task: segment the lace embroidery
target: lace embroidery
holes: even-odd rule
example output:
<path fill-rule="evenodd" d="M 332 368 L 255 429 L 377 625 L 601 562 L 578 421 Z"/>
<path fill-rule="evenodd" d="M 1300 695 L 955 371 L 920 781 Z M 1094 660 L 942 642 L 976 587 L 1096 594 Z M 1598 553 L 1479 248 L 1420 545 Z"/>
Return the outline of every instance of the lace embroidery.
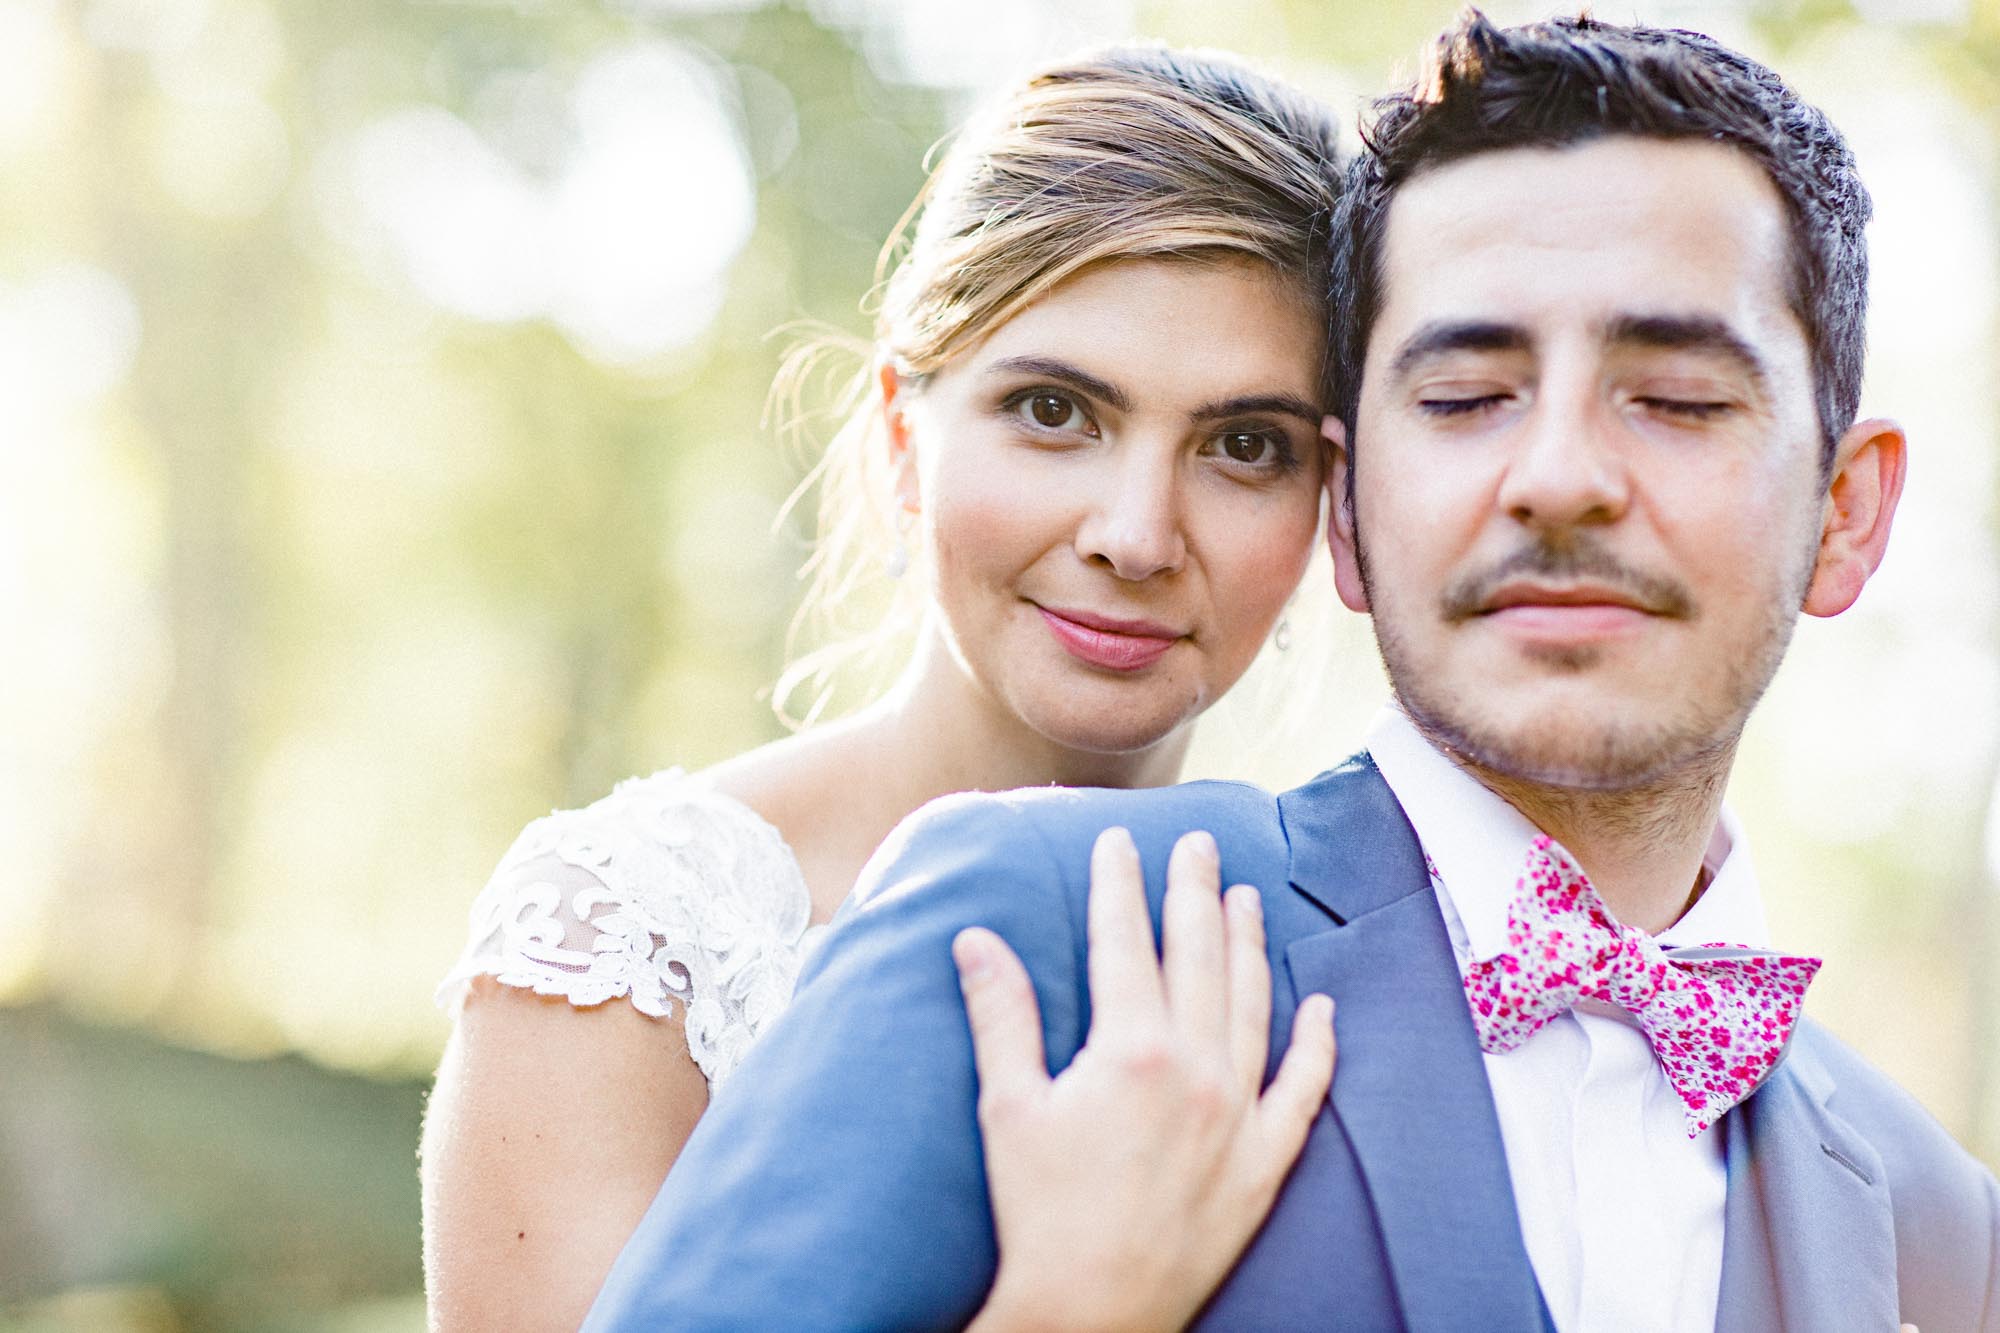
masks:
<path fill-rule="evenodd" d="M 690 1052 L 712 1086 L 721 1085 L 765 1026 L 788 1004 L 800 966 L 825 927 L 810 927 L 811 901 L 796 859 L 774 828 L 745 806 L 677 768 L 626 781 L 588 808 L 553 813 L 526 826 L 472 906 L 468 947 L 438 989 L 439 1002 L 456 1011 L 473 977 L 483 975 L 585 1008 L 623 997 L 648 1016 L 671 1017 L 678 1006 Z"/>

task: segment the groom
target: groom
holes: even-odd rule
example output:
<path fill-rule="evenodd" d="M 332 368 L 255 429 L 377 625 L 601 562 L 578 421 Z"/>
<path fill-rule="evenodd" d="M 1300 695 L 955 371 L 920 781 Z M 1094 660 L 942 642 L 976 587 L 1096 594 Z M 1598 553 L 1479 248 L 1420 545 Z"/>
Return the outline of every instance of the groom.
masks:
<path fill-rule="evenodd" d="M 1816 962 L 1770 952 L 1745 838 L 1720 803 L 1739 735 L 1802 611 L 1831 616 L 1851 605 L 1881 558 L 1903 478 L 1905 439 L 1891 422 L 1855 419 L 1862 365 L 1867 199 L 1839 134 L 1767 70 L 1697 35 L 1573 20 L 1500 31 L 1474 14 L 1446 36 L 1423 84 L 1383 103 L 1344 204 L 1335 376 L 1338 458 L 1332 544 L 1342 599 L 1372 616 L 1397 699 L 1360 757 L 1277 799 L 1242 785 L 956 799 L 905 825 L 864 881 L 861 906 L 807 972 L 793 1008 L 717 1099 L 613 1273 L 588 1327 L 885 1329 L 950 1326 L 977 1308 L 994 1269 L 968 1037 L 949 945 L 961 927 L 983 923 L 1009 940 L 1035 979 L 1051 1066 L 1068 1064 L 1088 1028 L 1082 926 L 1090 845 L 1105 825 L 1128 826 L 1156 880 L 1184 830 L 1215 833 L 1225 879 L 1263 890 L 1280 1035 L 1300 997 L 1323 990 L 1338 1001 L 1341 1053 L 1333 1091 L 1265 1228 L 1202 1315 L 1205 1328 L 1524 1329 L 2000 1329 L 2000 1189 L 1912 1100 L 1797 1011 Z"/>

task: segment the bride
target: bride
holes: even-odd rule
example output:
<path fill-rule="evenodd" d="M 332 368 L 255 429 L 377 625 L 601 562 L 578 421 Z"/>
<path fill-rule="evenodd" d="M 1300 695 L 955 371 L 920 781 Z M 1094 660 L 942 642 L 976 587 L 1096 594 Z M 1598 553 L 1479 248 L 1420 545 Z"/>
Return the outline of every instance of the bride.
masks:
<path fill-rule="evenodd" d="M 1332 117 L 1313 99 L 1217 55 L 1118 47 L 1043 70 L 962 132 L 912 208 L 921 218 L 883 293 L 867 387 L 823 465 L 819 593 L 890 577 L 915 644 L 894 687 L 868 707 L 693 775 L 672 768 L 528 825 L 475 903 L 468 947 L 440 993 L 457 1012 L 423 1135 L 425 1255 L 433 1328 L 574 1328 L 709 1100 L 787 999 L 800 964 L 869 857 L 899 821 L 935 796 L 1036 785 L 1148 786 L 1177 780 L 1196 718 L 1234 684 L 1271 634 L 1315 547 L 1323 474 L 1324 244 L 1337 175 Z M 995 1298 L 982 1322 L 1067 1299 L 1098 1259 L 1090 1300 L 1109 1313 L 1194 1311 L 1260 1222 L 1331 1073 L 1331 1032 L 1300 1031 L 1277 1085 L 1285 1133 L 1257 1120 L 1268 978 L 1252 893 L 1217 902 L 1212 844 L 1176 856 L 1176 892 L 1207 900 L 1161 965 L 1145 954 L 1177 1020 L 1197 992 L 1257 1038 L 1253 1062 L 1180 1042 L 1180 1075 L 1196 1083 L 1224 1069 L 1238 1114 L 1230 1134 L 1197 1142 L 1173 1114 L 1175 1084 L 1079 1060 L 1060 1116 L 987 1126 L 1007 1299 Z M 1024 1030 L 1033 1000 L 998 940 L 964 939 L 958 950 L 986 1082 Z M 1173 1212 L 1148 1216 L 1158 1254 L 1192 1245 L 1210 1258 L 1153 1272 L 1089 1253 L 1076 1211 L 1149 1196 Z M 1136 912 L 1136 868 L 1115 842 L 1104 847 L 1093 879 L 1109 913 Z M 1064 1146 L 1108 1120 L 1157 1150 L 1134 1168 Z"/>

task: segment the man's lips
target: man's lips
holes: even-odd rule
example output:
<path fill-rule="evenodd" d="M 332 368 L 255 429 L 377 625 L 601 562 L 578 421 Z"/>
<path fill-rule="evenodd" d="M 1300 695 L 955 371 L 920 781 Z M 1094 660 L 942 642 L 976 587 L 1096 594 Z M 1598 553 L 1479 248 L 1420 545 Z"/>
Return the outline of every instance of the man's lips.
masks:
<path fill-rule="evenodd" d="M 1662 613 L 1624 589 L 1596 584 L 1540 584 L 1529 582 L 1509 582 L 1491 592 L 1476 615 L 1529 637 L 1572 639 L 1605 637 L 1633 630 Z"/>
<path fill-rule="evenodd" d="M 1123 672 L 1139 671 L 1163 657 L 1184 635 L 1171 627 L 1150 621 L 1106 616 L 1079 609 L 1054 609 L 1034 604 L 1055 638 L 1070 655 L 1092 666 Z"/>
<path fill-rule="evenodd" d="M 1487 596 L 1482 611 L 1489 613 L 1521 606 L 1549 606 L 1562 607 L 1615 606 L 1650 613 L 1655 610 L 1642 599 L 1629 591 L 1609 585 L 1581 583 L 1558 584 L 1513 581 L 1500 585 Z"/>

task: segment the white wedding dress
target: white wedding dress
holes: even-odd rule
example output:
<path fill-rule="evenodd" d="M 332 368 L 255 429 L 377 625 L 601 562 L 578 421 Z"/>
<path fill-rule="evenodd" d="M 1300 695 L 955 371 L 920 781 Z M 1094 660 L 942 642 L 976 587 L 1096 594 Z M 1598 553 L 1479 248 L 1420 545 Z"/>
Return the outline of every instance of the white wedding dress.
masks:
<path fill-rule="evenodd" d="M 587 808 L 555 812 L 526 826 L 472 906 L 468 947 L 438 989 L 438 1000 L 455 1013 L 472 979 L 480 974 L 582 1007 L 626 1000 L 644 1014 L 680 1017 L 690 1052 L 712 1087 L 723 1083 L 761 1031 L 787 1004 L 804 958 L 826 927 L 810 925 L 811 901 L 797 861 L 777 830 L 742 803 L 715 790 L 704 779 L 674 769 L 627 781 Z"/>

